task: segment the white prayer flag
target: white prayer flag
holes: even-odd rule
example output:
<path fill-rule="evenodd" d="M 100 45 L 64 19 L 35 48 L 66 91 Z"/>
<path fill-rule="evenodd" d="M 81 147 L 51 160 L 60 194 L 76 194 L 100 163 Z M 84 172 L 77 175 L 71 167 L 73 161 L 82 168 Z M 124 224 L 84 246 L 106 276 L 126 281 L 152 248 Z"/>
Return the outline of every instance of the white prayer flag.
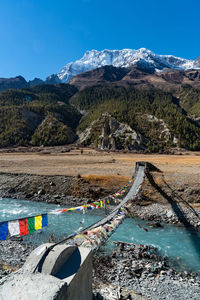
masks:
<path fill-rule="evenodd" d="M 14 220 L 16 221 L 12 221 L 8 222 L 8 226 L 9 232 L 11 236 L 19 235 L 20 233 L 19 220 Z"/>

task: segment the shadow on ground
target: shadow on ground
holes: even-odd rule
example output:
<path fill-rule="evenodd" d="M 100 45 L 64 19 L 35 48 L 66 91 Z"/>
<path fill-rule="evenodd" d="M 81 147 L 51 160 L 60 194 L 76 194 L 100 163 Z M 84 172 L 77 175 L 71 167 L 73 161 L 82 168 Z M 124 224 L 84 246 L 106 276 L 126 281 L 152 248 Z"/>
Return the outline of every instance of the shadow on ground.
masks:
<path fill-rule="evenodd" d="M 179 196 L 176 193 L 167 183 L 163 180 L 166 186 L 170 191 L 171 195 L 169 195 L 155 182 L 153 177 L 152 174 L 147 171 L 146 175 L 150 183 L 156 190 L 158 192 L 168 201 L 177 217 L 180 223 L 184 225 L 186 229 L 190 234 L 189 236 L 192 244 L 193 244 L 194 250 L 196 251 L 197 255 L 199 261 L 196 263 L 200 263 L 200 236 L 199 232 L 190 222 L 187 217 L 187 216 L 176 199 L 179 197 L 190 209 L 194 214 L 196 217 L 200 219 L 199 215 L 191 205 L 190 205 Z M 178 241 L 176 242 L 180 242 L 182 241 Z"/>

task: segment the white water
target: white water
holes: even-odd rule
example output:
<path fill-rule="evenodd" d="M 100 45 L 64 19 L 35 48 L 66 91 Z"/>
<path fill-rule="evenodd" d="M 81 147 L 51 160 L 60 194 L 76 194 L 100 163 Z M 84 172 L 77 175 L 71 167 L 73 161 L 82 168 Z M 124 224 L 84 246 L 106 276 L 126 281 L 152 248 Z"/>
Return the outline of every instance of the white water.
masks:
<path fill-rule="evenodd" d="M 186 228 L 169 225 L 165 225 L 161 228 L 151 228 L 147 226 L 147 222 L 139 220 L 126 219 L 124 224 L 120 225 L 116 232 L 111 237 L 111 241 L 121 241 L 130 242 L 138 244 L 146 244 L 158 247 L 160 254 L 167 256 L 176 264 L 183 268 L 200 273 L 200 234 L 189 232 Z M 26 240 L 30 240 L 36 243 L 48 242 L 49 236 L 53 234 L 56 240 L 60 239 L 77 230 L 81 226 L 80 222 L 83 221 L 83 228 L 94 223 L 105 215 L 105 210 L 93 210 L 84 215 L 79 212 L 69 212 L 59 215 L 49 215 L 49 226 L 40 231 L 33 233 L 23 238 Z M 0 221 L 8 220 L 35 215 L 60 208 L 60 206 L 38 202 L 27 201 L 11 199 L 0 199 Z M 148 232 L 138 227 L 139 224 L 148 229 Z M 108 249 L 112 247 L 112 243 L 108 243 L 107 248 Z"/>

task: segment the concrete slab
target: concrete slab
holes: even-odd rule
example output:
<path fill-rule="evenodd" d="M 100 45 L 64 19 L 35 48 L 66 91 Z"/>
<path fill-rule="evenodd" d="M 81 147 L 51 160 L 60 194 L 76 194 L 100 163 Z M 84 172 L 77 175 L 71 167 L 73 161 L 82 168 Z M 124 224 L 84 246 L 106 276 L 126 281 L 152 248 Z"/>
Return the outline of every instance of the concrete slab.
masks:
<path fill-rule="evenodd" d="M 57 245 L 51 250 L 45 258 L 41 266 L 41 271 L 33 274 L 33 271 L 38 264 L 46 250 L 52 244 L 45 244 L 40 246 L 31 253 L 23 267 L 15 273 L 11 274 L 0 281 L 0 300 L 53 300 L 92 300 L 92 251 L 88 248 L 71 246 L 67 245 Z"/>
<path fill-rule="evenodd" d="M 67 296 L 67 283 L 56 278 L 50 275 L 40 274 L 21 273 L 19 274 L 13 274 L 7 277 L 3 285 L 0 284 L 0 300 L 45 300 L 64 300 L 68 299 Z"/>

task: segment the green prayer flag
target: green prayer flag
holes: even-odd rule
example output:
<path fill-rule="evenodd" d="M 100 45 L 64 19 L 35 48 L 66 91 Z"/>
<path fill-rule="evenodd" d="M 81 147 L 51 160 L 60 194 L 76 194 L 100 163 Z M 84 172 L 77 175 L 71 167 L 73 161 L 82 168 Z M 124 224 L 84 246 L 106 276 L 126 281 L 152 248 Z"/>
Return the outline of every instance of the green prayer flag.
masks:
<path fill-rule="evenodd" d="M 29 234 L 30 233 L 32 233 L 36 231 L 35 228 L 35 217 L 31 217 L 27 219 L 28 221 Z"/>

